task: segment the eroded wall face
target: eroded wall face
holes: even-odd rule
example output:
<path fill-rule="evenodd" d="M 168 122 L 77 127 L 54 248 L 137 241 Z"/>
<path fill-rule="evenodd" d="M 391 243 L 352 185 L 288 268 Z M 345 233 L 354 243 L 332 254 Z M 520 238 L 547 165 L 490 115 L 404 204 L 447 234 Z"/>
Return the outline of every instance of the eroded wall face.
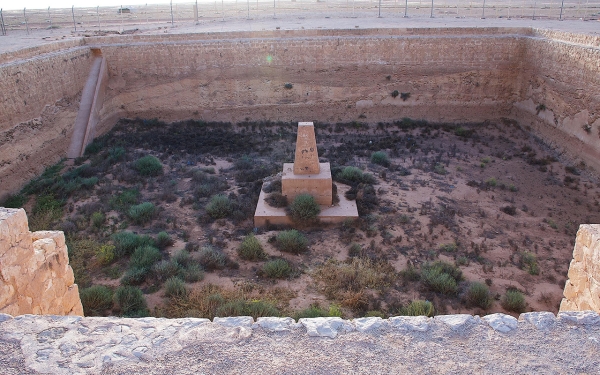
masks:
<path fill-rule="evenodd" d="M 576 311 L 593 310 L 600 313 L 600 224 L 585 224 L 580 226 L 577 235 L 573 255 L 568 274 L 569 279 L 566 282 L 564 292 L 564 298 L 561 303 L 559 311 Z"/>
<path fill-rule="evenodd" d="M 0 64 L 0 199 L 9 192 L 15 192 L 27 181 L 39 174 L 47 166 L 56 162 L 65 156 L 70 140 L 74 122 L 79 105 L 79 96 L 89 72 L 91 54 L 88 47 L 75 47 L 70 49 L 48 53 L 40 56 Z"/>
<path fill-rule="evenodd" d="M 110 79 L 103 111 L 103 129 L 108 129 L 119 116 L 159 117 L 168 121 L 191 117 L 221 121 L 240 121 L 249 120 L 338 122 L 359 120 L 373 123 L 400 119 L 407 117 L 440 121 L 479 121 L 502 116 L 518 98 L 519 93 L 515 86 L 523 53 L 521 37 L 513 34 L 491 34 L 487 31 L 470 30 L 462 35 L 398 35 L 378 36 L 375 30 L 372 35 L 351 36 L 347 35 L 301 37 L 301 32 L 282 38 L 251 38 L 186 41 L 147 40 L 101 47 L 110 69 Z M 390 96 L 393 90 L 410 95 L 405 99 Z M 285 83 L 290 83 L 294 86 L 286 90 Z"/>
<path fill-rule="evenodd" d="M 83 310 L 72 269 L 69 265 L 67 249 L 63 232 L 53 231 L 47 231 L 29 232 L 27 217 L 23 209 L 8 209 L 0 207 L 0 313 L 9 314 L 13 316 L 27 314 L 83 315 Z"/>

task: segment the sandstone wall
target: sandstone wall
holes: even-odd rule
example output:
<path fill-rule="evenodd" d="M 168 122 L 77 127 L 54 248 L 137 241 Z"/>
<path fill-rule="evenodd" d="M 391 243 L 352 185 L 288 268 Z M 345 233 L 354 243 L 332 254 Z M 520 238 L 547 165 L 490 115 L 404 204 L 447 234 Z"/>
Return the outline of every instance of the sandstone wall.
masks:
<path fill-rule="evenodd" d="M 56 162 L 66 154 L 79 104 L 79 96 L 89 72 L 91 53 L 89 47 L 73 47 L 62 51 L 50 52 L 34 57 L 7 62 L 0 61 L 0 201 L 7 192 L 17 192 L 22 184 L 40 173 L 47 166 Z"/>
<path fill-rule="evenodd" d="M 573 255 L 568 274 L 569 279 L 567 280 L 564 291 L 564 298 L 561 303 L 560 307 L 560 311 L 576 311 L 593 310 L 600 313 L 600 224 L 585 224 L 580 226 L 577 235 Z"/>
<path fill-rule="evenodd" d="M 69 265 L 67 249 L 63 232 L 49 231 L 29 232 L 27 217 L 23 209 L 8 209 L 0 207 L 0 312 L 12 315 L 33 314 L 76 315 L 83 315 L 83 310 L 74 278 L 72 269 Z"/>

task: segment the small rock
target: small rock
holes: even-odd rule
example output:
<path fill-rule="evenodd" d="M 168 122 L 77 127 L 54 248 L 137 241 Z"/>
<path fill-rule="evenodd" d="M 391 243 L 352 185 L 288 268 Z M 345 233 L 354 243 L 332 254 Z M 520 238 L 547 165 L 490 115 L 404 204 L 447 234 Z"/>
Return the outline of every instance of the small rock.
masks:
<path fill-rule="evenodd" d="M 221 325 L 227 327 L 240 327 L 251 328 L 254 322 L 253 318 L 250 316 L 241 316 L 237 317 L 226 317 L 222 318 L 220 317 L 216 317 L 213 319 L 213 323 Z"/>
<path fill-rule="evenodd" d="M 558 317 L 559 321 L 564 321 L 570 323 L 581 325 L 600 325 L 600 318 L 599 314 L 593 311 L 566 311 L 564 312 L 559 312 Z"/>
<path fill-rule="evenodd" d="M 303 318 L 298 321 L 307 329 L 308 336 L 336 338 L 339 332 L 349 332 L 353 330 L 352 324 L 338 317 L 320 317 L 318 318 Z"/>
<path fill-rule="evenodd" d="M 58 339 L 63 337 L 65 333 L 68 329 L 63 327 L 54 327 L 56 328 L 51 328 L 41 331 L 37 336 L 37 341 L 40 343 L 44 343 L 57 340 Z"/>
<path fill-rule="evenodd" d="M 396 317 L 392 317 L 388 319 L 390 323 L 394 328 L 405 331 L 411 331 L 424 332 L 428 330 L 430 325 L 431 318 L 424 316 L 415 316 L 417 317 L 409 316 L 398 316 Z"/>
<path fill-rule="evenodd" d="M 133 355 L 138 358 L 142 357 L 147 350 L 149 348 L 142 346 L 141 346 L 133 349 L 132 352 Z"/>
<path fill-rule="evenodd" d="M 496 314 L 491 314 L 484 317 L 483 316 L 483 320 L 487 322 L 494 330 L 499 332 L 506 333 L 511 331 L 517 328 L 518 324 L 517 319 L 509 315 L 500 313 L 494 313 Z"/>
<path fill-rule="evenodd" d="M 469 314 L 455 314 L 453 315 L 443 315 L 435 316 L 434 320 L 439 321 L 447 325 L 454 331 L 459 330 L 463 328 L 467 325 L 475 322 L 475 318 Z"/>
<path fill-rule="evenodd" d="M 523 320 L 529 323 L 535 327 L 540 330 L 547 330 L 551 328 L 555 325 L 556 319 L 555 315 L 550 312 L 531 312 L 527 313 L 520 314 L 519 320 Z"/>
<path fill-rule="evenodd" d="M 386 321 L 379 317 L 364 317 L 362 318 L 353 319 L 352 322 L 356 330 L 360 332 L 370 332 L 378 330 L 383 328 L 388 325 Z"/>
<path fill-rule="evenodd" d="M 6 314 L 0 314 L 0 323 L 4 322 L 5 321 L 13 319 L 14 318 L 10 315 Z"/>
<path fill-rule="evenodd" d="M 292 318 L 288 317 L 284 318 L 270 317 L 259 317 L 257 320 L 257 325 L 264 329 L 272 331 L 289 331 L 292 327 L 295 322 Z"/>

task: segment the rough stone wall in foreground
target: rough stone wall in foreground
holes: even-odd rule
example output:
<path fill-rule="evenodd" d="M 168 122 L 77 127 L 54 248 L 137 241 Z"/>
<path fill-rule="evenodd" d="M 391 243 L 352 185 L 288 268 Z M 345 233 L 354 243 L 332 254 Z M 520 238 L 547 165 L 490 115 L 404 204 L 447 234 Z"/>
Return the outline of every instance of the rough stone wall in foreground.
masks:
<path fill-rule="evenodd" d="M 15 315 L 30 314 L 83 315 L 83 310 L 72 269 L 69 265 L 67 250 L 63 233 L 58 231 L 47 231 L 29 232 L 27 217 L 23 209 L 8 209 L 0 207 L 0 313 Z"/>
<path fill-rule="evenodd" d="M 57 375 L 78 374 L 243 374 L 544 374 L 596 374 L 600 366 L 600 317 L 596 312 L 562 312 L 556 316 L 549 312 L 524 313 L 518 318 L 503 314 L 494 314 L 482 317 L 467 315 L 443 315 L 432 318 L 422 317 L 360 318 L 348 321 L 338 318 L 322 318 L 302 319 L 297 322 L 290 318 L 259 318 L 256 322 L 250 317 L 215 318 L 212 323 L 206 319 L 158 319 L 91 318 L 23 315 L 15 318 L 0 314 L 0 365 L 6 374 L 29 374 L 40 373 Z"/>
<path fill-rule="evenodd" d="M 593 310 L 600 313 L 600 224 L 583 224 L 578 230 L 572 259 L 568 273 L 569 278 L 565 285 L 564 294 L 565 298 L 561 301 L 560 311 L 572 311 Z"/>

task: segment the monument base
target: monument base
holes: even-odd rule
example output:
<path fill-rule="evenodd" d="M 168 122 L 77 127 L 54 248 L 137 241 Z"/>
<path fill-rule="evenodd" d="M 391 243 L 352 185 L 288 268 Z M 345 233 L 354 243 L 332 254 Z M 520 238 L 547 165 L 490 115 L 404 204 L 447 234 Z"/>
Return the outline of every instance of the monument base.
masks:
<path fill-rule="evenodd" d="M 339 203 L 333 206 L 329 206 L 321 205 L 321 211 L 317 218 L 323 223 L 341 223 L 347 219 L 358 219 L 358 212 L 356 202 L 346 199 L 344 194 L 351 188 L 349 186 L 337 183 L 337 189 L 340 201 Z M 267 195 L 261 190 L 253 222 L 255 227 L 263 227 L 268 224 L 275 225 L 293 225 L 290 217 L 286 215 L 285 208 L 277 208 L 269 206 L 265 201 Z"/>
<path fill-rule="evenodd" d="M 331 206 L 332 202 L 332 178 L 331 174 L 330 163 L 319 163 L 320 171 L 318 174 L 294 174 L 294 163 L 284 163 L 282 177 L 282 195 L 286 196 L 290 203 L 297 195 L 304 194 L 309 194 L 314 197 L 318 204 L 326 206 Z"/>

